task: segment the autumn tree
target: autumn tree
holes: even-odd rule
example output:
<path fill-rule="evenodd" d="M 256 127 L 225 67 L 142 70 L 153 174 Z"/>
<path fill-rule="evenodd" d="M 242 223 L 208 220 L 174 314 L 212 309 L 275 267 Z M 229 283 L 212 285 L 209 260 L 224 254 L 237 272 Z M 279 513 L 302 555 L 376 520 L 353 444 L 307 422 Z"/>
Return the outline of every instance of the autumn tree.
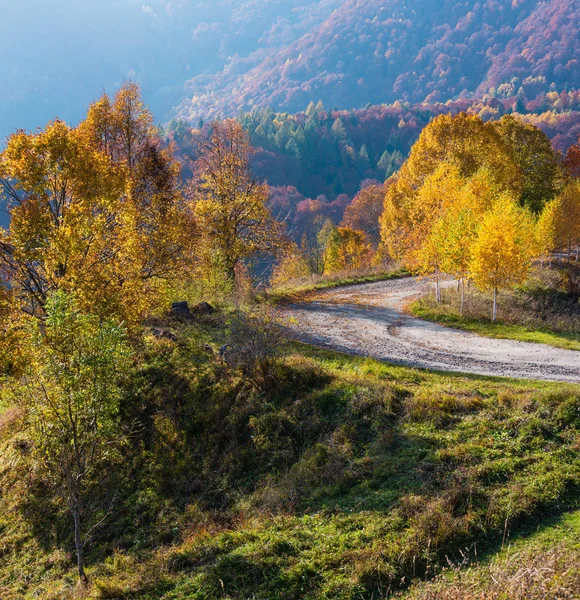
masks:
<path fill-rule="evenodd" d="M 478 211 L 467 202 L 457 202 L 440 221 L 438 226 L 440 231 L 444 232 L 441 241 L 440 251 L 442 255 L 441 267 L 444 272 L 457 278 L 460 286 L 460 315 L 464 314 L 465 298 L 465 284 L 469 277 L 471 256 L 471 250 L 476 234 L 478 222 Z"/>
<path fill-rule="evenodd" d="M 580 243 L 580 181 L 576 180 L 568 184 L 558 197 L 554 209 L 554 222 L 555 246 L 561 251 L 567 252 L 569 259 L 574 249 L 576 250 L 576 260 L 578 258 Z"/>
<path fill-rule="evenodd" d="M 363 232 L 354 230 L 348 227 L 339 227 L 334 230 L 330 237 L 326 248 L 325 265 L 324 274 L 330 274 L 345 271 L 353 271 L 369 265 L 372 256 L 371 249 L 367 243 Z"/>
<path fill-rule="evenodd" d="M 71 128 L 59 120 L 51 123 L 42 131 L 32 134 L 19 132 L 10 137 L 0 157 L 0 180 L 3 198 L 11 215 L 10 227 L 0 232 L 0 261 L 9 274 L 12 287 L 19 298 L 21 307 L 30 314 L 42 314 L 49 294 L 56 290 L 74 291 L 86 311 L 106 315 L 119 315 L 129 322 L 136 322 L 156 304 L 160 289 L 169 277 L 176 276 L 189 239 L 187 212 L 178 189 L 178 167 L 167 150 L 162 149 L 151 126 L 151 117 L 141 102 L 138 87 L 129 84 L 120 90 L 113 103 L 106 95 L 91 106 L 86 120 L 78 128 Z"/>
<path fill-rule="evenodd" d="M 291 281 L 310 276 L 311 270 L 307 261 L 298 247 L 292 245 L 283 255 L 274 268 L 270 281 L 273 286 L 281 286 Z"/>
<path fill-rule="evenodd" d="M 336 227 L 330 219 L 326 218 L 323 221 L 316 235 L 316 241 L 314 249 L 316 272 L 320 274 L 325 272 L 327 267 L 327 261 L 328 255 L 327 250 L 332 240 L 336 233 Z"/>
<path fill-rule="evenodd" d="M 180 188 L 180 166 L 172 155 L 172 148 L 162 148 L 153 124 L 153 117 L 142 101 L 140 89 L 136 84 L 129 82 L 120 89 L 112 102 L 106 95 L 90 107 L 86 119 L 79 127 L 80 131 L 98 151 L 106 156 L 115 169 L 122 173 L 123 189 L 118 222 L 122 231 L 122 249 L 118 256 L 122 273 L 121 282 L 127 294 L 132 292 L 131 305 L 137 308 L 142 298 L 154 298 L 158 287 L 173 278 L 178 278 L 187 260 L 191 261 L 192 241 L 196 233 L 195 228 Z"/>
<path fill-rule="evenodd" d="M 441 281 L 441 277 L 444 272 L 444 263 L 445 259 L 444 244 L 447 235 L 445 223 L 442 219 L 438 219 L 434 224 L 416 253 L 416 268 L 419 273 L 432 275 L 435 282 L 435 297 L 437 302 L 441 302 L 441 290 L 440 285 Z"/>
<path fill-rule="evenodd" d="M 507 115 L 493 125 L 505 144 L 522 177 L 522 184 L 520 202 L 535 213 L 539 213 L 546 202 L 554 198 L 558 191 L 561 184 L 562 175 L 557 156 L 552 147 L 550 140 L 543 131 L 533 125 L 522 123 L 511 115 Z"/>
<path fill-rule="evenodd" d="M 358 194 L 346 208 L 341 225 L 341 226 L 364 232 L 368 242 L 376 249 L 380 241 L 380 234 L 379 219 L 383 211 L 384 205 L 385 185 L 372 183 L 362 188 Z"/>
<path fill-rule="evenodd" d="M 93 151 L 78 132 L 60 121 L 54 121 L 38 134 L 17 133 L 10 137 L 0 160 L 4 200 L 8 206 L 11 217 L 9 230 L 0 232 L 0 258 L 11 279 L 15 293 L 21 297 L 23 309 L 33 315 L 43 310 L 49 294 L 56 289 L 68 289 L 86 284 L 91 289 L 97 270 L 106 263 L 109 250 L 104 242 L 107 237 L 114 238 L 117 202 L 122 192 L 122 179 L 112 169 L 107 157 Z"/>
<path fill-rule="evenodd" d="M 578 142 L 570 147 L 566 155 L 564 164 L 567 173 L 570 177 L 575 178 L 580 178 L 580 136 Z"/>
<path fill-rule="evenodd" d="M 478 234 L 472 249 L 472 259 L 470 267 L 470 274 L 479 289 L 493 291 L 493 305 L 492 318 L 494 322 L 497 317 L 497 299 L 499 290 L 508 289 L 523 282 L 529 274 L 535 249 L 534 244 L 533 221 L 527 210 L 519 206 L 509 194 L 503 194 L 489 212 L 484 217 L 478 229 Z"/>
<path fill-rule="evenodd" d="M 85 556 L 91 533 L 107 516 L 109 508 L 93 501 L 102 494 L 107 466 L 115 459 L 116 443 L 122 439 L 119 422 L 120 376 L 128 365 L 129 352 L 123 329 L 112 322 L 101 321 L 98 317 L 81 313 L 73 297 L 57 290 L 46 301 L 46 318 L 42 327 L 37 326 L 31 338 L 33 358 L 23 378 L 23 384 L 18 394 L 26 412 L 27 430 L 31 439 L 35 466 L 65 501 L 72 519 L 79 579 L 86 584 Z M 91 489 L 100 490 L 91 494 Z"/>
<path fill-rule="evenodd" d="M 497 188 L 519 194 L 521 187 L 521 177 L 508 149 L 491 123 L 483 123 L 478 117 L 461 114 L 456 116 L 444 115 L 437 117 L 423 130 L 408 159 L 400 170 L 386 194 L 384 211 L 380 221 L 382 242 L 392 256 L 399 259 L 404 257 L 417 246 L 417 240 L 423 240 L 434 217 L 433 208 L 443 202 L 441 194 L 437 193 L 437 177 L 443 182 L 446 176 L 442 169 L 448 169 L 456 180 L 467 180 L 483 168 L 493 175 Z M 434 194 L 421 192 L 426 182 L 431 188 L 435 187 Z M 444 186 L 445 193 L 453 194 L 453 185 Z"/>
<path fill-rule="evenodd" d="M 197 159 L 193 167 L 194 177 L 190 187 L 190 197 L 195 217 L 206 244 L 212 248 L 232 286 L 235 281 L 236 266 L 242 261 L 263 253 L 276 253 L 284 243 L 284 229 L 281 223 L 274 220 L 267 205 L 269 195 L 267 186 L 258 182 L 252 173 L 250 166 L 251 147 L 248 136 L 240 124 L 233 120 L 213 123 L 198 142 Z"/>
<path fill-rule="evenodd" d="M 535 229 L 535 238 L 537 250 L 542 262 L 550 257 L 557 244 L 557 238 L 558 218 L 560 211 L 560 199 L 554 199 L 546 204 L 538 218 Z"/>
<path fill-rule="evenodd" d="M 390 202 L 390 188 L 387 194 L 384 212 L 381 218 L 383 226 L 382 230 L 383 240 L 391 256 L 402 261 L 411 269 L 418 267 L 423 270 L 424 257 L 419 256 L 433 226 L 450 205 L 455 202 L 461 189 L 465 182 L 456 166 L 446 163 L 441 163 L 436 170 L 425 178 L 420 187 L 406 205 L 404 209 Z"/>
<path fill-rule="evenodd" d="M 457 278 L 460 292 L 460 315 L 464 313 L 466 283 L 470 275 L 471 251 L 476 238 L 478 225 L 488 211 L 493 209 L 494 205 L 501 193 L 498 188 L 495 180 L 487 168 L 483 168 L 466 181 L 440 218 L 442 228 L 445 232 L 441 244 L 441 251 L 443 255 L 442 268 L 446 273 Z"/>

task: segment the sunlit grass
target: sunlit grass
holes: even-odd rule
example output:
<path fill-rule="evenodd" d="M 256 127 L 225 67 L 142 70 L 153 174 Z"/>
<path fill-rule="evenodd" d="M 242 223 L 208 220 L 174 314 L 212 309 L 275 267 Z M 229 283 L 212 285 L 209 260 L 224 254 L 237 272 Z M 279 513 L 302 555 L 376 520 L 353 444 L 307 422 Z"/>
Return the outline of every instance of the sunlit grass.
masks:
<path fill-rule="evenodd" d="M 244 397 L 240 383 L 231 383 L 220 363 L 204 362 L 199 345 L 218 347 L 224 342 L 222 317 L 215 315 L 198 325 L 174 324 L 169 327 L 175 338 L 151 339 L 144 367 L 149 376 L 139 388 L 136 409 L 156 412 L 149 426 L 157 445 L 144 458 L 133 497 L 119 499 L 122 542 L 101 540 L 90 556 L 91 587 L 84 596 L 76 587 L 69 539 L 44 539 L 30 519 L 33 495 L 26 469 L 13 458 L 18 455 L 13 418 L 1 413 L 8 425 L 0 429 L 0 546 L 4 556 L 0 571 L 1 598 L 113 598 L 155 600 L 213 599 L 356 600 L 385 597 L 389 589 L 404 592 L 411 581 L 428 578 L 472 548 L 470 558 L 483 559 L 481 570 L 512 543 L 519 551 L 548 514 L 561 515 L 578 507 L 577 492 L 580 481 L 578 405 L 580 386 L 444 373 L 404 367 L 293 343 L 281 346 L 278 366 L 272 371 L 272 394 Z M 167 490 L 161 495 L 153 474 L 175 469 L 182 462 L 184 475 L 202 482 L 178 504 Z M 534 548 L 553 543 L 568 545 L 574 538 L 566 516 L 551 522 Z M 238 421 L 234 446 L 220 450 L 221 461 L 213 467 L 206 450 L 218 446 L 228 422 Z M 242 454 L 251 457 L 244 470 L 229 472 L 227 467 Z M 218 391 L 208 386 L 213 368 L 220 374 Z M 210 504 L 214 489 L 223 490 L 222 505 Z M 168 420 L 180 414 L 185 421 L 173 420 L 184 429 L 167 429 Z M 223 403 L 231 393 L 239 395 L 228 413 Z M 202 439 L 207 453 L 186 453 Z M 162 540 L 167 526 L 180 528 L 169 541 Z M 128 452 L 129 463 L 141 455 Z"/>
<path fill-rule="evenodd" d="M 494 323 L 490 320 L 462 317 L 446 305 L 438 307 L 423 301 L 419 300 L 410 305 L 410 312 L 420 318 L 492 338 L 503 339 L 509 339 L 526 342 L 544 344 L 563 349 L 580 351 L 580 332 L 566 331 L 554 331 L 532 328 L 523 325 L 509 324 L 498 322 Z"/>
<path fill-rule="evenodd" d="M 321 276 L 293 282 L 285 286 L 269 289 L 265 297 L 269 301 L 275 304 L 282 302 L 303 300 L 311 293 L 332 288 L 384 281 L 409 276 L 411 275 L 405 268 L 398 268 L 393 270 L 372 273 L 360 274 L 341 274 L 334 276 Z"/>

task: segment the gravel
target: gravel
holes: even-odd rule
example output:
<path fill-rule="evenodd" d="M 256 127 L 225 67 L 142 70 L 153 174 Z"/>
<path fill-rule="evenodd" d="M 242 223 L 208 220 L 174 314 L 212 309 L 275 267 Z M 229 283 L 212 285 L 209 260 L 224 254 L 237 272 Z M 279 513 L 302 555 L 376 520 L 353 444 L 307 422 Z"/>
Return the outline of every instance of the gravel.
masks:
<path fill-rule="evenodd" d="M 308 301 L 284 306 L 280 310 L 280 315 L 291 335 L 300 341 L 356 355 L 367 356 L 397 364 L 443 371 L 516 378 L 580 383 L 580 352 L 554 348 L 546 345 L 509 340 L 487 338 L 476 334 L 445 327 L 407 315 L 402 307 L 414 298 L 426 293 L 427 283 L 417 278 L 405 278 L 376 283 L 330 289 L 311 296 Z"/>

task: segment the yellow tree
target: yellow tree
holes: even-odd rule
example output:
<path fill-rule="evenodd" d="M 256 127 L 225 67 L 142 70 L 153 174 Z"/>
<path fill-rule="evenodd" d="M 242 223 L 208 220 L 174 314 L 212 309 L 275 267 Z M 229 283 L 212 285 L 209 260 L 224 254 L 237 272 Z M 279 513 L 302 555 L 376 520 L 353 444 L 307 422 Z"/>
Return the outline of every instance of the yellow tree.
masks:
<path fill-rule="evenodd" d="M 284 255 L 274 268 L 271 278 L 271 284 L 275 286 L 281 286 L 291 281 L 310 276 L 311 272 L 309 264 L 297 247 L 293 245 Z"/>
<path fill-rule="evenodd" d="M 23 309 L 32 314 L 42 311 L 50 291 L 61 288 L 69 288 L 91 282 L 106 260 L 107 251 L 102 242 L 105 237 L 114 235 L 117 201 L 122 189 L 122 182 L 112 170 L 106 157 L 94 151 L 77 132 L 59 120 L 49 124 L 44 131 L 36 134 L 17 133 L 10 137 L 6 148 L 0 158 L 0 169 L 4 200 L 8 205 L 11 218 L 9 230 L 0 233 L 0 258 L 9 275 L 14 290 L 21 300 Z"/>
<path fill-rule="evenodd" d="M 441 240 L 441 251 L 443 255 L 442 267 L 445 272 L 456 277 L 461 290 L 460 303 L 460 314 L 464 313 L 465 299 L 465 283 L 468 278 L 471 259 L 471 249 L 477 234 L 477 228 L 485 213 L 491 209 L 499 193 L 496 182 L 485 166 L 471 177 L 458 192 L 452 202 L 448 204 L 441 219 L 445 234 Z"/>
<path fill-rule="evenodd" d="M 523 123 L 511 115 L 507 115 L 493 125 L 508 149 L 522 177 L 522 186 L 520 198 L 520 203 L 538 215 L 546 202 L 554 198 L 561 186 L 562 178 L 562 173 L 557 155 L 553 148 L 550 140 L 542 130 L 532 125 Z"/>
<path fill-rule="evenodd" d="M 347 227 L 339 227 L 331 235 L 326 249 L 325 266 L 325 274 L 330 274 L 345 271 L 353 271 L 369 265 L 372 254 L 370 246 L 367 244 L 364 233 Z"/>
<path fill-rule="evenodd" d="M 493 305 L 492 318 L 494 322 L 497 318 L 497 298 L 499 290 L 508 289 L 523 282 L 529 274 L 534 254 L 534 223 L 528 211 L 520 206 L 509 194 L 503 194 L 483 219 L 478 229 L 478 235 L 473 245 L 470 269 L 471 276 L 480 289 L 493 291 Z"/>
<path fill-rule="evenodd" d="M 149 145 L 157 137 L 153 123 L 153 117 L 144 104 L 139 86 L 131 82 L 127 82 L 121 87 L 112 100 L 105 94 L 89 108 L 86 120 L 80 125 L 79 129 L 87 138 L 91 145 L 108 156 L 114 164 L 122 166 L 130 173 L 137 169 Z"/>
<path fill-rule="evenodd" d="M 104 316 L 118 315 L 129 322 L 138 322 L 159 299 L 158 290 L 168 278 L 177 276 L 191 228 L 183 225 L 188 219 L 178 186 L 178 167 L 167 150 L 162 149 L 149 126 L 143 126 L 151 120 L 138 97 L 138 89 L 131 85 L 121 90 L 113 103 L 105 96 L 90 108 L 87 120 L 74 130 L 59 120 L 51 123 L 43 131 L 33 134 L 19 132 L 10 137 L 0 157 L 0 178 L 3 199 L 8 205 L 11 218 L 9 229 L 0 233 L 0 260 L 7 271 L 13 288 L 22 308 L 30 314 L 42 314 L 49 293 L 56 290 L 74 291 L 85 310 Z M 127 101 L 118 102 L 129 93 L 135 112 L 131 118 L 125 109 Z M 131 119 L 134 123 L 135 134 L 129 132 Z"/>
<path fill-rule="evenodd" d="M 107 156 L 113 168 L 121 174 L 123 183 L 118 224 L 120 250 L 117 255 L 117 278 L 136 313 L 143 312 L 169 280 L 179 278 L 187 260 L 191 260 L 191 247 L 196 232 L 180 188 L 180 166 L 174 159 L 170 148 L 162 148 L 153 125 L 153 117 L 143 103 L 138 85 L 126 82 L 112 100 L 105 95 L 90 107 L 85 121 L 79 126 L 79 130 L 97 151 Z"/>
<path fill-rule="evenodd" d="M 467 180 L 483 168 L 492 174 L 498 188 L 518 193 L 521 187 L 521 176 L 512 158 L 509 150 L 492 124 L 483 122 L 478 117 L 461 114 L 456 116 L 444 115 L 435 118 L 423 131 L 419 139 L 413 147 L 410 155 L 386 193 L 384 211 L 380 221 L 382 242 L 393 257 L 403 259 L 410 248 L 416 247 L 416 239 L 424 233 L 417 230 L 417 225 L 432 219 L 431 204 L 420 197 L 422 188 L 445 164 L 454 169 L 457 178 Z"/>
<path fill-rule="evenodd" d="M 560 212 L 560 199 L 557 198 L 545 204 L 545 205 L 536 223 L 535 232 L 535 240 L 538 253 L 543 263 L 545 259 L 550 257 L 557 245 L 557 234 L 558 216 Z"/>
<path fill-rule="evenodd" d="M 236 266 L 242 261 L 263 253 L 275 253 L 285 244 L 284 227 L 272 217 L 267 202 L 269 196 L 267 186 L 258 182 L 253 176 L 250 166 L 251 147 L 248 135 L 236 120 L 213 123 L 206 134 L 199 139 L 198 156 L 194 166 L 194 178 L 190 187 L 190 194 L 194 214 L 206 243 L 213 248 L 231 285 L 235 283 Z"/>
<path fill-rule="evenodd" d="M 554 221 L 556 246 L 561 252 L 566 251 L 570 259 L 574 248 L 576 251 L 576 260 L 578 260 L 579 249 L 580 245 L 580 181 L 574 180 L 566 186 L 562 193 L 558 197 L 555 206 L 555 210 Z"/>
<path fill-rule="evenodd" d="M 433 225 L 455 200 L 464 182 L 457 167 L 446 163 L 441 163 L 435 171 L 425 178 L 422 185 L 404 207 L 398 207 L 389 201 L 389 190 L 382 219 L 383 223 L 383 239 L 391 256 L 399 260 L 403 260 L 409 268 L 415 268 L 421 265 L 422 260 L 419 255 Z"/>
<path fill-rule="evenodd" d="M 433 274 L 435 282 L 436 301 L 440 303 L 441 299 L 440 282 L 444 267 L 445 256 L 444 249 L 444 245 L 447 235 L 446 222 L 442 219 L 438 219 L 434 221 L 433 225 L 416 253 L 416 260 L 417 270 L 423 274 Z"/>
<path fill-rule="evenodd" d="M 460 314 L 463 315 L 465 302 L 465 283 L 469 275 L 471 256 L 471 248 L 476 234 L 478 221 L 476 214 L 472 207 L 459 204 L 451 208 L 442 220 L 440 225 L 445 233 L 441 242 L 441 252 L 443 256 L 441 267 L 447 273 L 454 276 L 458 279 L 461 291 L 460 304 Z"/>

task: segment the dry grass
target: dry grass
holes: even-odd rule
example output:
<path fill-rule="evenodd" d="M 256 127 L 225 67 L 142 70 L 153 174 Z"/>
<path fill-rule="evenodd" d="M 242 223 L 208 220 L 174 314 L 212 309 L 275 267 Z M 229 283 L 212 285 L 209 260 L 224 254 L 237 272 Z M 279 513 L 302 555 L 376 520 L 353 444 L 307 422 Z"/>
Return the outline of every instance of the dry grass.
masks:
<path fill-rule="evenodd" d="M 22 417 L 22 411 L 20 408 L 13 406 L 0 413 L 0 437 L 6 434 L 13 429 Z"/>
<path fill-rule="evenodd" d="M 398 277 L 408 276 L 409 272 L 397 265 L 386 267 L 371 267 L 354 271 L 341 272 L 330 275 L 313 275 L 289 282 L 281 286 L 272 288 L 267 291 L 267 299 L 275 303 L 286 301 L 297 301 L 302 299 L 310 293 L 326 289 L 337 287 L 383 281 Z"/>
<path fill-rule="evenodd" d="M 442 302 L 437 303 L 433 295 L 425 296 L 411 305 L 410 309 L 413 314 L 421 318 L 495 338 L 515 339 L 521 341 L 542 343 L 565 349 L 580 350 L 580 303 L 577 298 L 568 293 L 567 272 L 556 268 L 546 269 L 537 269 L 526 284 L 512 292 L 501 292 L 498 302 L 498 320 L 495 324 L 491 322 L 492 299 L 490 294 L 479 292 L 473 287 L 467 291 L 464 314 L 459 314 L 460 297 L 456 289 L 445 289 L 442 293 Z M 573 267 L 580 271 L 580 267 Z"/>
<path fill-rule="evenodd" d="M 563 544 L 552 549 L 537 553 L 532 550 L 513 554 L 492 561 L 489 566 L 462 573 L 460 568 L 451 569 L 455 575 L 453 582 L 446 581 L 449 573 L 442 574 L 438 579 L 408 596 L 414 600 L 565 600 L 580 598 L 580 550 L 571 551 Z"/>

